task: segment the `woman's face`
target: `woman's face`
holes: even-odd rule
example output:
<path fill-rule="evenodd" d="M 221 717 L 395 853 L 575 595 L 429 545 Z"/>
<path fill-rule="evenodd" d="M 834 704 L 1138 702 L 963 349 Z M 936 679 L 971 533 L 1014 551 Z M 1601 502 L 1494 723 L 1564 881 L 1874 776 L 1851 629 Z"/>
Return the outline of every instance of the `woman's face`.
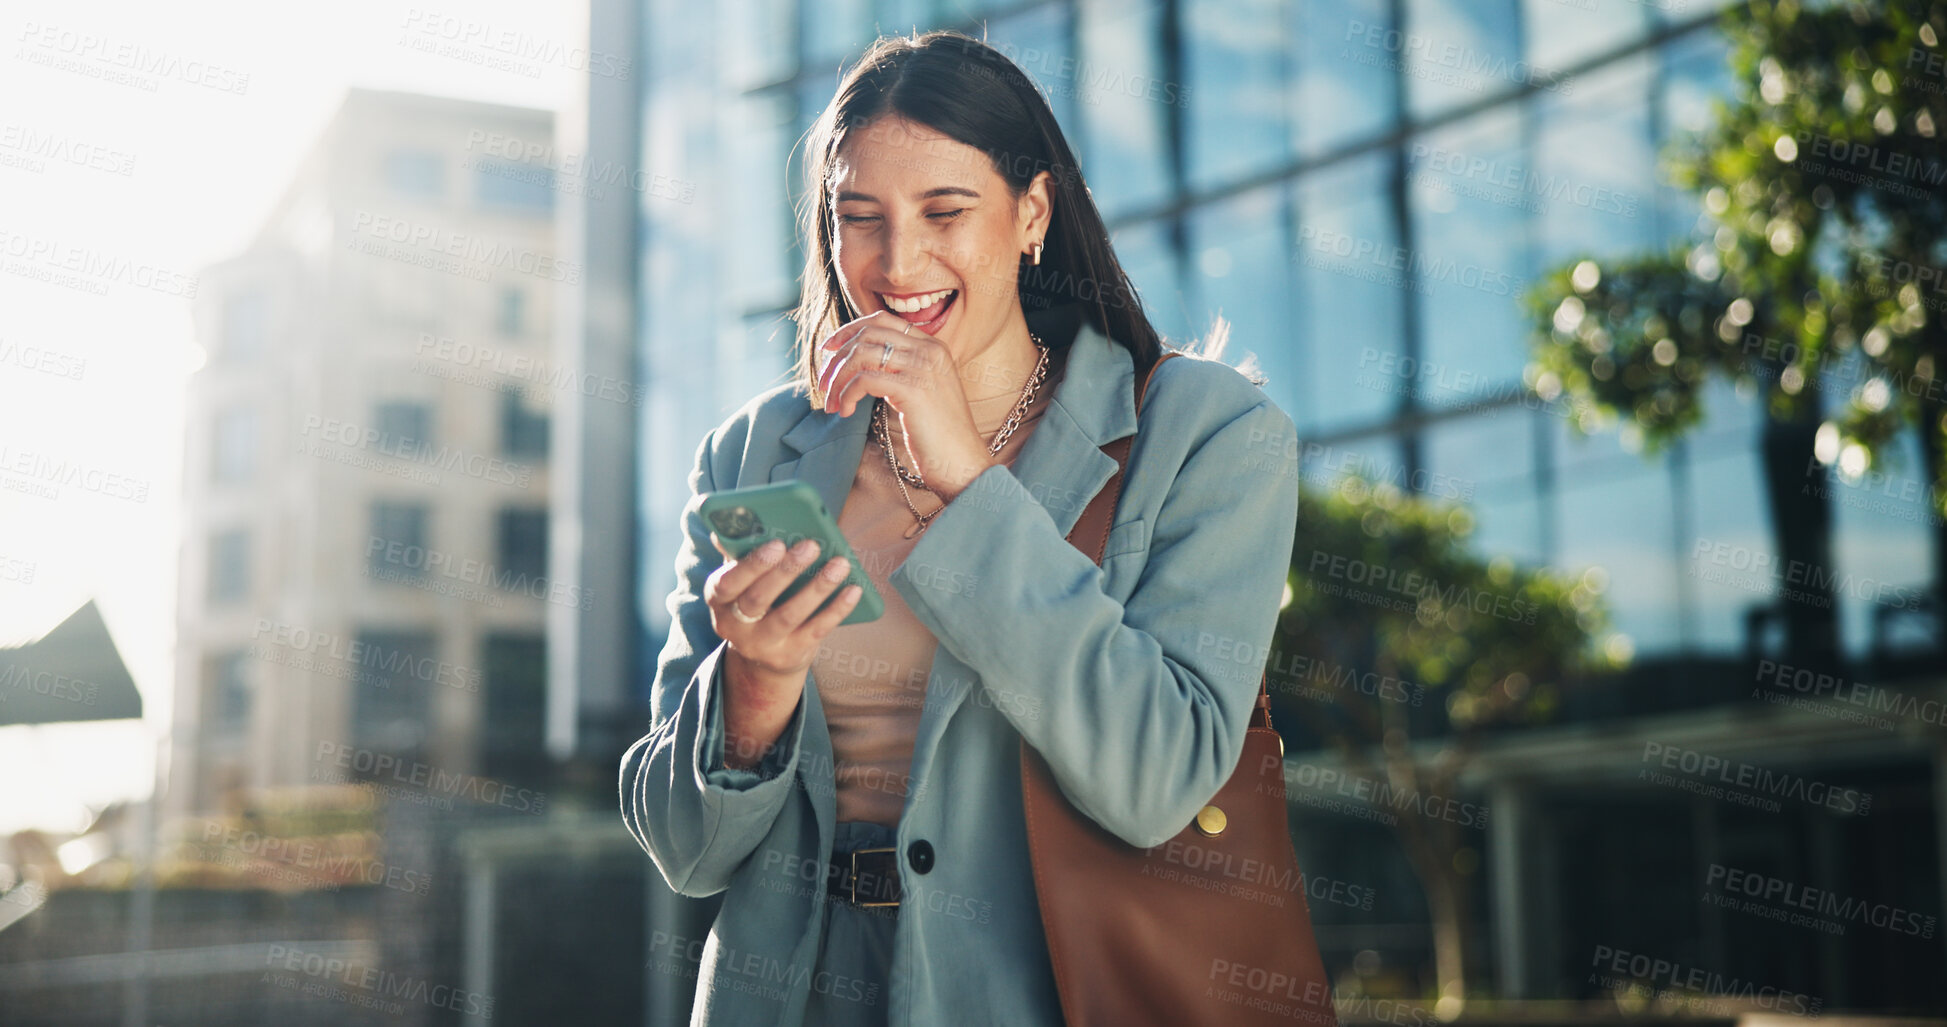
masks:
<path fill-rule="evenodd" d="M 1017 201 L 987 154 L 919 123 L 888 114 L 851 131 L 836 156 L 832 180 L 834 258 L 847 299 L 861 317 L 884 309 L 936 337 L 959 359 L 982 352 L 1010 320 L 1021 315 L 1016 281 L 1021 255 L 1045 237 L 1050 209 L 1049 174 L 1039 174 Z"/>

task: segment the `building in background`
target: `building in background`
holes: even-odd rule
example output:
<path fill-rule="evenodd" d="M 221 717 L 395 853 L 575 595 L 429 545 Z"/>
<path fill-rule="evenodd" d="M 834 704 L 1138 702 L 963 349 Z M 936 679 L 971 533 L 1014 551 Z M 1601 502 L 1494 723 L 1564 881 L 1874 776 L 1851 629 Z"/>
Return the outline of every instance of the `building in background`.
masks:
<path fill-rule="evenodd" d="M 196 326 L 208 363 L 193 377 L 188 401 L 170 814 L 220 811 L 237 791 L 374 778 L 379 756 L 459 774 L 527 778 L 542 769 L 546 611 L 580 601 L 548 578 L 547 557 L 553 312 L 556 288 L 575 284 L 579 265 L 555 258 L 553 180 L 512 158 L 504 139 L 550 141 L 552 113 L 429 96 L 351 90 L 248 251 L 204 273 Z"/>
<path fill-rule="evenodd" d="M 1573 257 L 1631 254 L 1688 236 L 1698 211 L 1658 176 L 1658 150 L 1707 122 L 1712 101 L 1732 89 L 1714 3 L 1564 3 L 1557 0 L 1055 0 L 1000 4 L 890 0 L 815 5 L 736 0 L 709 17 L 667 0 L 595 3 L 595 22 L 641 43 L 639 104 L 591 105 L 590 138 L 635 139 L 646 187 L 630 195 L 638 240 L 629 313 L 646 402 L 633 426 L 634 505 L 571 496 L 576 508 L 634 526 L 635 635 L 624 681 L 577 684 L 630 693 L 646 729 L 651 660 L 665 635 L 687 473 L 702 437 L 748 397 L 787 378 L 800 251 L 793 236 L 803 134 L 833 94 L 840 66 L 879 33 L 952 27 L 985 38 L 1019 62 L 1047 92 L 1153 321 L 1179 347 L 1226 317 L 1233 363 L 1255 356 L 1270 395 L 1300 426 L 1307 481 L 1326 486 L 1348 472 L 1470 507 L 1477 549 L 1532 565 L 1602 569 L 1611 616 L 1637 671 L 1554 725 L 1500 737 L 1469 778 L 1470 797 L 1495 813 L 1469 854 L 1479 987 L 1510 998 L 1591 998 L 1590 957 L 1604 950 L 1642 952 L 1772 987 L 1800 987 L 1831 1007 L 1911 1005 L 1946 958 L 1941 941 L 1856 929 L 1841 942 L 1698 901 L 1682 877 L 1699 867 L 1733 866 L 1940 912 L 1943 751 L 1913 722 L 1881 730 L 1823 712 L 1789 714 L 1756 698 L 1743 660 L 1771 651 L 1761 614 L 1769 593 L 1712 572 L 1698 545 L 1769 553 L 1753 391 L 1714 386 L 1706 425 L 1665 454 L 1646 459 L 1625 432 L 1577 438 L 1565 417 L 1522 387 L 1530 330 L 1520 297 L 1543 271 Z M 1329 757 L 1296 749 L 1288 758 L 1300 855 L 1307 871 L 1368 896 L 1364 906 L 1313 902 L 1327 963 L 1348 994 L 1426 993 L 1431 914 L 1392 837 L 1372 820 L 1323 813 L 1291 768 L 1330 766 Z M 1875 798 L 1870 818 L 1805 804 L 1765 814 L 1642 780 L 1648 745 L 1711 753 Z M 1841 504 L 1833 547 L 1845 573 L 1920 589 L 1931 523 L 1919 498 L 1895 510 Z M 1902 644 L 1870 597 L 1840 595 L 1845 655 L 1868 674 Z M 650 931 L 701 938 L 715 907 L 671 895 L 650 876 Z M 694 980 L 650 973 L 650 1022 L 683 1022 Z M 1938 675 L 1903 688 L 1922 698 L 1941 692 Z M 1647 892 L 1666 870 L 1674 891 Z"/>

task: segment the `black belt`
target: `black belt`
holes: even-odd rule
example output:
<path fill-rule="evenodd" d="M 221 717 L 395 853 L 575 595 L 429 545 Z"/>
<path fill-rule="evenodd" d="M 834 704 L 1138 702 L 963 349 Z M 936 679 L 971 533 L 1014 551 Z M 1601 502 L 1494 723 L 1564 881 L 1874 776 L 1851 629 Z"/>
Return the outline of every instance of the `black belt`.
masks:
<path fill-rule="evenodd" d="M 896 847 L 858 849 L 849 853 L 835 852 L 827 868 L 826 876 L 828 895 L 862 907 L 897 907 L 901 898 L 899 868 Z"/>

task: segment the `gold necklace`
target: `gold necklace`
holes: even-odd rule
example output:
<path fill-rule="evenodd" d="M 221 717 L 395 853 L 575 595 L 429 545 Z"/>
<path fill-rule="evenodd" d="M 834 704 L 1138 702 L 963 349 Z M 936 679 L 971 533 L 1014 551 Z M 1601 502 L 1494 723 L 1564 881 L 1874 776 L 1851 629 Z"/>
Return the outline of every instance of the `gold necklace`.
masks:
<path fill-rule="evenodd" d="M 917 523 L 902 536 L 909 539 L 922 532 L 947 505 L 944 501 L 931 512 L 922 515 L 914 505 L 906 486 L 908 482 L 926 491 L 932 492 L 918 472 L 908 472 L 899 464 L 890 436 L 885 402 L 881 399 L 875 402 L 872 423 L 887 454 L 897 484 L 906 503 Z M 989 448 L 990 456 L 996 456 L 1019 425 L 1045 376 L 1049 351 L 1039 336 L 1030 331 L 1030 339 L 1039 351 L 1038 362 L 1026 381 L 1020 397 Z"/>

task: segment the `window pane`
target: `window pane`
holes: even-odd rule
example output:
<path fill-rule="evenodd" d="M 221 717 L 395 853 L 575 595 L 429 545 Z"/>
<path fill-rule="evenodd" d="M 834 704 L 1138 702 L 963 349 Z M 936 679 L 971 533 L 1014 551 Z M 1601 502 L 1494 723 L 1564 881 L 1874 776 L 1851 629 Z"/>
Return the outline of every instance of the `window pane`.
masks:
<path fill-rule="evenodd" d="M 1588 254 L 1608 255 L 1645 249 L 1654 242 L 1655 152 L 1649 126 L 1650 57 L 1639 55 L 1608 66 L 1579 80 L 1572 96 L 1545 95 L 1536 107 L 1538 138 L 1532 194 L 1539 204 L 1536 222 L 1542 259 L 1547 266 Z"/>
<path fill-rule="evenodd" d="M 1081 127 L 1076 143 L 1091 193 L 1106 220 L 1134 209 L 1163 202 L 1169 195 L 1167 118 L 1171 103 L 1187 106 L 1189 97 L 1173 84 L 1162 81 L 1162 56 L 1159 49 L 1163 5 L 1155 0 L 1130 4 L 1108 0 L 1081 0 L 1079 29 L 1081 54 L 1077 79 L 1082 86 Z"/>
<path fill-rule="evenodd" d="M 269 306 L 265 294 L 255 288 L 225 297 L 222 315 L 222 356 L 227 358 L 246 359 L 260 355 L 264 350 L 269 330 Z"/>
<path fill-rule="evenodd" d="M 1527 564 L 1539 564 L 1545 560 L 1540 534 L 1540 506 L 1536 489 L 1534 433 L 1537 419 L 1547 416 L 1519 405 L 1494 409 L 1428 426 L 1422 436 L 1426 466 L 1413 476 L 1410 485 L 1430 500 L 1468 505 L 1475 513 L 1475 528 L 1469 545 L 1486 556 L 1508 556 Z"/>
<path fill-rule="evenodd" d="M 806 68 L 835 71 L 840 60 L 850 63 L 872 39 L 871 8 L 870 0 L 809 0 L 800 4 L 799 12 Z M 836 75 L 820 75 L 830 81 L 836 82 Z"/>
<path fill-rule="evenodd" d="M 1177 255 L 1163 222 L 1148 221 L 1142 223 L 1122 226 L 1111 233 L 1111 242 L 1119 261 L 1136 289 L 1145 314 L 1158 332 L 1173 345 L 1183 345 L 1190 337 L 1190 317 L 1181 280 Z"/>
<path fill-rule="evenodd" d="M 1299 181 L 1295 263 L 1300 284 L 1294 317 L 1306 356 L 1301 403 L 1288 408 L 1302 431 L 1371 421 L 1389 415 L 1401 403 L 1402 389 L 1396 374 L 1403 348 L 1404 291 L 1411 281 L 1402 274 L 1397 230 L 1385 192 L 1390 175 L 1385 155 L 1375 154 L 1341 162 Z"/>
<path fill-rule="evenodd" d="M 247 530 L 238 528 L 221 531 L 211 536 L 209 559 L 208 580 L 209 600 L 214 603 L 231 603 L 247 598 L 250 586 L 249 536 Z"/>
<path fill-rule="evenodd" d="M 430 734 L 428 722 L 429 692 L 440 682 L 436 640 L 430 632 L 406 632 L 366 629 L 358 632 L 358 672 L 354 692 L 352 733 L 356 747 L 393 754 L 418 754 Z"/>
<path fill-rule="evenodd" d="M 526 295 L 520 288 L 506 287 L 500 293 L 496 322 L 499 333 L 504 337 L 519 337 L 525 333 L 526 317 Z"/>
<path fill-rule="evenodd" d="M 1292 156 L 1286 113 L 1287 81 L 1284 42 L 1290 32 L 1288 0 L 1186 0 L 1181 9 L 1183 61 L 1191 92 L 1185 114 L 1187 172 L 1192 187 L 1201 191 L 1279 166 Z"/>
<path fill-rule="evenodd" d="M 727 82 L 734 88 L 747 88 L 763 83 L 778 81 L 788 76 L 795 65 L 793 46 L 796 36 L 794 24 L 794 4 L 789 0 L 730 0 L 724 7 L 728 33 L 737 44 L 718 48 L 725 58 Z"/>
<path fill-rule="evenodd" d="M 216 482 L 233 484 L 248 481 L 255 473 L 258 442 L 258 425 L 255 408 L 244 406 L 225 409 L 216 414 L 212 428 L 212 475 Z"/>
<path fill-rule="evenodd" d="M 502 509 L 498 514 L 497 549 L 497 563 L 500 583 L 521 590 L 529 589 L 534 579 L 545 578 L 547 568 L 547 514 L 545 510 Z"/>
<path fill-rule="evenodd" d="M 788 94 L 775 93 L 743 98 L 733 106 L 734 130 L 728 136 L 728 168 L 735 200 L 730 206 L 736 271 L 726 279 L 725 300 L 736 310 L 777 307 L 795 300 L 796 272 L 792 265 L 798 256 L 794 250 L 790 203 L 792 182 L 787 182 L 787 154 L 791 147 L 792 108 Z"/>
<path fill-rule="evenodd" d="M 1296 104 L 1294 122 L 1297 150 L 1301 156 L 1313 156 L 1355 139 L 1380 134 L 1392 123 L 1399 80 L 1392 62 L 1363 43 L 1367 34 L 1389 27 L 1389 0 L 1305 0 L 1297 5 Z"/>
<path fill-rule="evenodd" d="M 378 451 L 401 457 L 408 457 L 427 451 L 431 445 L 432 410 L 428 404 L 411 401 L 394 401 L 377 403 L 374 421 L 379 437 L 376 444 Z"/>
<path fill-rule="evenodd" d="M 524 781 L 538 779 L 547 766 L 544 739 L 546 721 L 545 640 L 539 635 L 493 634 L 486 639 L 484 669 L 483 765 L 488 776 Z"/>
<path fill-rule="evenodd" d="M 551 212 L 553 207 L 554 181 L 552 169 L 518 162 L 504 161 L 486 157 L 477 157 L 472 161 L 476 202 L 481 209 L 541 215 Z"/>
<path fill-rule="evenodd" d="M 1663 100 L 1663 147 L 1707 130 L 1714 121 L 1713 101 L 1731 99 L 1732 83 L 1726 57 L 1728 45 L 1721 32 L 1693 32 L 1674 41 L 1662 51 L 1663 68 L 1657 84 Z M 1686 237 L 1699 217 L 1700 201 L 1669 184 L 1659 175 L 1656 182 L 1665 219 L 1658 229 L 1659 238 L 1670 239 Z"/>
<path fill-rule="evenodd" d="M 1515 0 L 1407 0 L 1404 33 L 1370 29 L 1350 43 L 1362 53 L 1362 59 L 1401 65 L 1405 73 L 1409 114 L 1419 120 L 1514 89 L 1532 78 L 1539 83 L 1551 81 L 1523 61 L 1516 47 L 1520 36 Z"/>
<path fill-rule="evenodd" d="M 238 738 L 247 732 L 253 696 L 249 673 L 250 661 L 248 651 L 233 651 L 219 656 L 214 662 L 214 675 L 211 716 L 205 721 L 219 737 L 230 739 Z"/>
<path fill-rule="evenodd" d="M 1933 586 L 1927 561 L 1915 557 L 1929 552 L 1939 534 L 1938 517 L 1930 507 L 1925 459 L 1915 432 L 1898 433 L 1877 465 L 1855 478 L 1835 473 L 1829 476 L 1827 490 L 1834 515 L 1835 586 L 1843 648 L 1849 657 L 1882 657 L 1938 650 L 1936 616 L 1927 604 Z"/>
<path fill-rule="evenodd" d="M 1422 354 L 1410 374 L 1411 386 L 1426 405 L 1438 407 L 1476 401 L 1503 384 L 1517 384 L 1527 358 L 1528 326 L 1518 304 L 1532 277 L 1526 241 L 1530 214 L 1539 201 L 1519 184 L 1527 179 L 1515 112 L 1501 109 L 1426 136 L 1409 151 L 1409 200 L 1416 247 L 1408 262 L 1420 296 Z"/>
<path fill-rule="evenodd" d="M 1538 67 L 1556 72 L 1605 51 L 1625 45 L 1641 37 L 1649 28 L 1647 5 L 1636 2 L 1604 2 L 1600 0 L 1524 0 L 1525 30 L 1530 61 Z M 1580 91 L 1581 85 L 1571 86 L 1572 91 Z"/>
<path fill-rule="evenodd" d="M 509 456 L 532 459 L 543 459 L 547 456 L 549 444 L 549 417 L 546 407 L 520 387 L 509 385 L 501 389 L 501 437 L 503 453 Z"/>
<path fill-rule="evenodd" d="M 1300 406 L 1298 357 L 1292 330 L 1292 266 L 1287 241 L 1288 207 L 1282 187 L 1258 190 L 1193 211 L 1189 220 L 1192 276 L 1199 304 L 1193 324 L 1205 332 L 1219 314 L 1229 322 L 1228 342 L 1221 356 L 1228 363 L 1240 367 L 1251 355 L 1266 376 L 1265 393 L 1287 411 Z"/>
<path fill-rule="evenodd" d="M 427 544 L 428 509 L 425 505 L 380 500 L 373 503 L 371 509 L 371 539 L 368 549 L 368 574 L 380 579 L 403 577 L 417 579 L 425 577 L 427 560 L 421 556 Z"/>
<path fill-rule="evenodd" d="M 1039 86 L 1065 134 L 1074 137 L 1077 80 L 1074 63 L 1070 58 L 1065 7 L 1051 4 L 1031 9 L 1021 14 L 992 22 L 987 28 L 987 42 L 1014 62 Z"/>
<path fill-rule="evenodd" d="M 1559 551 L 1551 562 L 1572 574 L 1593 566 L 1604 568 L 1609 580 L 1603 596 L 1611 611 L 1613 629 L 1630 637 L 1638 655 L 1673 655 L 1682 643 L 1676 549 L 1682 543 L 1673 532 L 1673 498 L 1668 464 L 1624 450 L 1614 430 L 1582 438 L 1572 437 L 1564 419 L 1550 416 L 1546 421 L 1556 462 L 1557 493 L 1553 522 L 1559 534 Z"/>
<path fill-rule="evenodd" d="M 419 199 L 436 199 L 444 193 L 445 162 L 442 155 L 433 151 L 410 149 L 394 149 L 382 157 L 382 175 L 386 185 L 399 195 Z"/>
<path fill-rule="evenodd" d="M 1355 477 L 1370 482 L 1389 482 L 1405 488 L 1411 477 L 1404 469 L 1398 437 L 1389 433 L 1366 435 L 1327 443 L 1307 442 L 1300 449 L 1300 478 L 1307 487 L 1323 491 L 1335 488 L 1346 479 Z M 1304 567 L 1305 561 L 1294 555 L 1294 564 Z"/>

